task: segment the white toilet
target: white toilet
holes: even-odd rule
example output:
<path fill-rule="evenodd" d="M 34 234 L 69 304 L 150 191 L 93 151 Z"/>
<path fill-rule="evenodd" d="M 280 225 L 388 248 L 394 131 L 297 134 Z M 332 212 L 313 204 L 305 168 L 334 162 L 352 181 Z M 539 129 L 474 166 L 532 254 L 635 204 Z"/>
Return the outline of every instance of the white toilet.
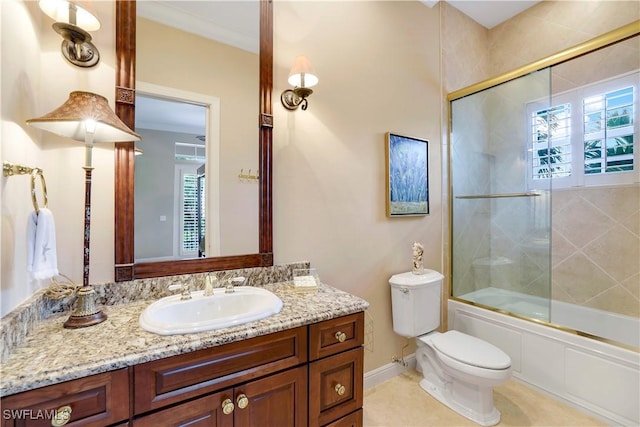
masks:
<path fill-rule="evenodd" d="M 493 387 L 507 381 L 511 376 L 511 359 L 507 354 L 490 343 L 454 330 L 443 333 L 435 331 L 440 326 L 441 294 L 443 275 L 433 270 L 425 270 L 424 274 L 417 275 L 410 272 L 394 275 L 390 279 L 392 294 L 393 328 L 397 334 L 407 337 L 417 337 L 417 348 L 416 352 L 417 368 L 425 376 L 420 382 L 421 388 L 458 413 L 483 426 L 496 425 L 500 420 L 500 414 L 493 404 Z"/>

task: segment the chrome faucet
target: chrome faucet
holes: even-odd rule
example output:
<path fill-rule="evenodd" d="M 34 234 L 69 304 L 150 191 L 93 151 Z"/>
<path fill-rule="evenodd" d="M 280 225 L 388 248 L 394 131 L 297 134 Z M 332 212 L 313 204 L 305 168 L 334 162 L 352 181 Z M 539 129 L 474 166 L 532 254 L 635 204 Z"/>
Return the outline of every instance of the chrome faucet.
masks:
<path fill-rule="evenodd" d="M 169 285 L 168 289 L 172 291 L 177 290 L 181 290 L 181 296 L 180 300 L 188 300 L 192 298 L 190 293 L 189 286 L 188 284 L 176 284 Z"/>
<path fill-rule="evenodd" d="M 245 280 L 245 277 L 241 276 L 234 278 L 227 281 L 225 287 L 225 293 L 234 293 L 234 285 L 238 284 L 242 284 Z"/>

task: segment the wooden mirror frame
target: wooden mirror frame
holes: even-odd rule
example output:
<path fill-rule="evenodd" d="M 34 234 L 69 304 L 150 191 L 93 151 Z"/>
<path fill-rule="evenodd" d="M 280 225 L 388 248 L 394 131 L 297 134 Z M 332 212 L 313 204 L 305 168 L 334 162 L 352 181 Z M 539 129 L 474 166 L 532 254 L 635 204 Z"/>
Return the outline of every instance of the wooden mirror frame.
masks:
<path fill-rule="evenodd" d="M 135 279 L 242 268 L 273 266 L 272 214 L 272 143 L 273 31 L 272 0 L 260 0 L 259 105 L 259 242 L 259 253 L 172 261 L 135 263 L 134 252 L 134 142 L 115 143 L 115 282 L 126 281 Z M 133 129 L 135 125 L 135 103 L 136 23 L 136 0 L 116 0 L 116 113 L 125 124 Z"/>

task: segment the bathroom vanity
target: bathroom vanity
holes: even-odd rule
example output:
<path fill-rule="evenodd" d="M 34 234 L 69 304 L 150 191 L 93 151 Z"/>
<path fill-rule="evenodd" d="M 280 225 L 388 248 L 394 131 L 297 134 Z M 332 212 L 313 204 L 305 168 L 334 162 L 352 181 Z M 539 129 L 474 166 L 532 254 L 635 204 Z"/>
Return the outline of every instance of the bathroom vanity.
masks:
<path fill-rule="evenodd" d="M 2 425 L 65 425 L 88 425 L 95 426 L 118 425 L 147 426 L 180 425 L 243 426 L 362 426 L 364 311 L 368 305 L 364 300 L 322 284 L 317 292 L 305 294 L 296 293 L 289 282 L 267 286 L 284 302 L 283 311 L 268 318 L 240 326 L 196 334 L 161 336 L 143 331 L 137 323 L 139 314 L 150 301 L 141 301 L 107 308 L 109 318 L 104 324 L 81 330 L 65 330 L 60 327 L 65 318 L 59 316 L 43 322 L 2 366 Z M 42 418 L 30 423 L 14 422 L 10 414 Z M 51 414 L 58 414 L 52 424 Z"/>

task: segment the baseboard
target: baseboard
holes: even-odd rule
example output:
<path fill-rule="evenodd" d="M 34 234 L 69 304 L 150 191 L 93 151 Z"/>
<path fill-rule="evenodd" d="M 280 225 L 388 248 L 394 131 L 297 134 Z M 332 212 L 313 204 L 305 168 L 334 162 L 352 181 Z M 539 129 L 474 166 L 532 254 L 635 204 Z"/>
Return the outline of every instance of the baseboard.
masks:
<path fill-rule="evenodd" d="M 364 389 L 366 390 L 379 384 L 396 376 L 401 374 L 401 373 L 411 369 L 415 369 L 416 365 L 416 360 L 415 353 L 414 353 L 404 357 L 405 366 L 398 362 L 394 362 L 387 364 L 368 372 L 364 376 Z"/>

